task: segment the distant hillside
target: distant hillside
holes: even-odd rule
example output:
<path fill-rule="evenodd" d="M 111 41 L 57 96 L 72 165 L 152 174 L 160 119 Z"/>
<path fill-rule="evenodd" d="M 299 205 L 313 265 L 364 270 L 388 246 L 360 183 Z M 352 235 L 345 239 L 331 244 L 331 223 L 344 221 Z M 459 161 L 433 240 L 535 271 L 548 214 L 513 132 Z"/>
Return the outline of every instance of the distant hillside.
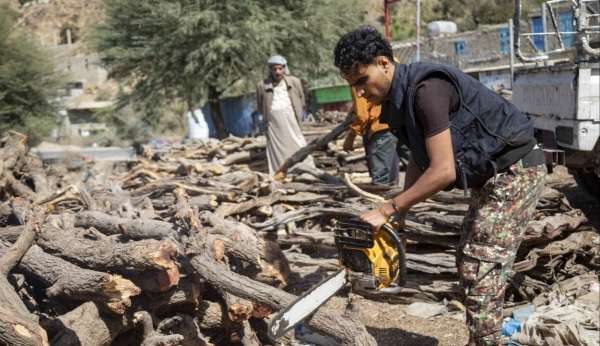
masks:
<path fill-rule="evenodd" d="M 6 0 L 12 8 L 20 8 L 22 15 L 21 25 L 38 36 L 45 45 L 55 45 L 66 39 L 65 29 L 70 28 L 72 39 L 85 41 L 90 29 L 103 19 L 102 0 L 46 0 L 28 1 L 22 6 L 18 5 L 24 1 L 14 0 Z M 456 22 L 460 31 L 471 30 L 482 24 L 495 24 L 505 22 L 512 15 L 514 0 L 425 0 L 421 1 L 422 31 L 426 28 L 426 23 L 436 20 L 450 20 Z M 416 0 L 401 0 L 391 6 L 392 18 L 392 40 L 403 40 L 415 36 Z M 363 12 L 355 15 L 363 16 L 365 24 L 371 24 L 383 30 L 383 0 L 366 0 Z M 539 0 L 523 1 L 526 8 L 537 5 Z"/>
<path fill-rule="evenodd" d="M 47 46 L 54 46 L 62 43 L 66 43 L 67 37 L 66 30 L 69 29 L 72 42 L 82 41 L 83 43 L 93 27 L 103 19 L 102 0 L 50 0 L 40 1 L 41 0 L 27 2 L 20 8 L 21 18 L 19 25 L 39 37 L 40 41 Z"/>

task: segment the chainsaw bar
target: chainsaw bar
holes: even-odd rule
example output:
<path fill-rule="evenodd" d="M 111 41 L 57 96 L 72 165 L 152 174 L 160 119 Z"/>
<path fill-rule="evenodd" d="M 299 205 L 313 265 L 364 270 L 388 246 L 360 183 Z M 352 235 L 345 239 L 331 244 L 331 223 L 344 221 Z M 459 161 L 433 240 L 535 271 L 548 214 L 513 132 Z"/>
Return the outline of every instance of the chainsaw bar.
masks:
<path fill-rule="evenodd" d="M 270 322 L 268 326 L 268 332 L 271 339 L 274 340 L 278 339 L 300 322 L 312 314 L 322 305 L 345 285 L 347 281 L 346 274 L 346 269 L 342 268 L 331 276 L 325 279 L 313 287 L 308 291 L 298 298 L 286 308 L 278 313 Z"/>

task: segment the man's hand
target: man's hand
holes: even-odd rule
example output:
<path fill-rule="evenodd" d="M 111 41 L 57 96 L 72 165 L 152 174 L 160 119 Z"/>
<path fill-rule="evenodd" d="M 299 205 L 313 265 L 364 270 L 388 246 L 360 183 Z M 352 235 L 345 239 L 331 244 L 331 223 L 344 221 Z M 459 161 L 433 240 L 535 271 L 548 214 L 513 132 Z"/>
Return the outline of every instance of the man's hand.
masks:
<path fill-rule="evenodd" d="M 378 208 L 365 212 L 360 215 L 361 220 L 365 221 L 371 225 L 373 229 L 373 231 L 377 231 L 389 220 L 391 215 L 393 215 L 395 211 L 391 203 L 385 203 Z"/>
<path fill-rule="evenodd" d="M 378 230 L 387 222 L 387 218 L 378 210 L 380 209 L 375 209 L 368 211 L 360 215 L 361 220 L 362 220 L 370 224 L 374 232 Z"/>

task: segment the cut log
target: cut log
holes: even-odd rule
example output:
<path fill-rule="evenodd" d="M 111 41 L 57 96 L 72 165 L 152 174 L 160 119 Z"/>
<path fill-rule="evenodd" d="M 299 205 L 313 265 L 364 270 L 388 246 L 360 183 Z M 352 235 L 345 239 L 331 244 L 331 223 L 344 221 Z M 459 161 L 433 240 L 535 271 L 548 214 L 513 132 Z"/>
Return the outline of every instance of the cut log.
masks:
<path fill-rule="evenodd" d="M 0 345 L 21 346 L 45 346 L 49 345 L 46 334 L 46 331 L 40 327 L 37 323 L 25 318 L 19 316 L 12 311 L 0 305 Z"/>
<path fill-rule="evenodd" d="M 199 210 L 213 210 L 217 208 L 219 204 L 215 195 L 200 195 L 198 196 L 194 196 L 190 198 L 188 202 L 191 206 L 196 208 Z"/>
<path fill-rule="evenodd" d="M 74 226 L 88 228 L 93 227 L 104 233 L 109 235 L 114 234 L 121 234 L 132 239 L 145 239 L 152 238 L 161 239 L 166 238 L 175 234 L 175 230 L 172 224 L 167 222 L 148 219 L 127 219 L 111 215 L 98 211 L 86 211 L 76 214 Z"/>
<path fill-rule="evenodd" d="M 231 191 L 223 191 L 213 188 L 208 188 L 196 186 L 192 186 L 178 182 L 164 181 L 159 181 L 159 182 L 148 184 L 136 190 L 132 191 L 132 196 L 140 196 L 158 192 L 170 192 L 178 188 L 182 188 L 191 194 L 200 195 L 207 194 L 216 196 L 221 201 L 234 201 L 235 199 L 236 193 Z"/>
<path fill-rule="evenodd" d="M 176 314 L 176 315 L 168 318 L 160 322 L 156 329 L 162 334 L 167 335 L 171 335 L 178 334 L 183 336 L 183 339 L 180 344 L 182 346 L 213 346 L 202 334 L 200 330 L 197 322 L 192 316 L 185 314 Z"/>
<path fill-rule="evenodd" d="M 243 213 L 253 209 L 271 205 L 277 202 L 281 198 L 281 194 L 276 192 L 267 196 L 261 197 L 244 202 L 238 203 L 224 203 L 220 205 L 217 209 L 215 214 L 222 217 L 226 217 L 232 215 Z"/>
<path fill-rule="evenodd" d="M 178 334 L 168 335 L 164 335 L 154 330 L 152 319 L 149 313 L 145 311 L 139 311 L 134 314 L 134 323 L 138 323 L 142 325 L 143 331 L 143 340 L 140 346 L 172 346 L 179 345 L 183 340 L 183 336 Z"/>
<path fill-rule="evenodd" d="M 130 281 L 119 276 L 81 268 L 69 262 L 43 252 L 39 246 L 33 245 L 19 263 L 19 269 L 27 275 L 34 278 L 46 287 L 46 293 L 50 298 L 55 297 L 86 301 L 94 301 L 105 305 L 109 310 L 122 315 L 131 304 L 130 297 L 138 295 L 141 291 L 137 286 Z M 2 250 L 0 244 L 0 253 Z"/>
<path fill-rule="evenodd" d="M 174 311 L 193 311 L 198 306 L 202 291 L 202 285 L 192 278 L 188 276 L 181 279 L 176 287 L 171 288 L 169 291 L 160 293 L 145 292 L 145 296 L 140 298 L 137 305 L 140 306 L 146 307 L 149 311 L 158 315 L 164 315 Z"/>
<path fill-rule="evenodd" d="M 224 322 L 226 318 L 226 312 L 220 303 L 203 300 L 200 304 L 196 314 L 198 318 L 199 322 L 199 327 L 203 330 L 210 330 L 223 328 Z"/>
<path fill-rule="evenodd" d="M 194 269 L 208 282 L 215 287 L 219 287 L 235 295 L 269 307 L 275 310 L 279 310 L 291 304 L 296 298 L 295 296 L 271 286 L 254 281 L 248 278 L 232 272 L 206 255 L 196 255 L 191 258 L 191 263 Z M 330 336 L 340 345 L 376 345 L 375 339 L 368 333 L 364 325 L 349 317 L 341 316 L 322 307 L 314 313 L 312 317 L 306 321 L 309 327 L 325 335 Z"/>
<path fill-rule="evenodd" d="M 179 271 L 178 266 L 174 259 L 178 253 L 177 244 L 167 240 L 161 241 L 150 239 L 120 243 L 118 236 L 107 236 L 92 229 L 87 230 L 62 228 L 50 223 L 44 225 L 38 244 L 48 253 L 60 257 L 85 268 L 101 271 L 112 271 L 123 275 L 133 281 L 144 290 L 159 292 L 164 292 L 177 284 L 179 280 Z"/>
<path fill-rule="evenodd" d="M 339 217 L 354 217 L 360 214 L 361 210 L 348 207 L 344 208 L 313 207 L 308 207 L 300 210 L 294 210 L 275 217 L 262 223 L 250 224 L 254 228 L 263 231 L 272 231 L 277 229 L 279 225 L 284 225 L 292 221 L 296 222 L 322 216 Z"/>
<path fill-rule="evenodd" d="M 314 151 L 326 147 L 329 142 L 335 139 L 347 130 L 347 129 L 354 120 L 354 113 L 348 113 L 346 119 L 325 135 L 315 139 L 297 151 L 281 165 L 275 175 L 275 180 L 282 181 L 285 177 L 289 169 L 296 164 L 303 161 L 307 157 Z"/>
<path fill-rule="evenodd" d="M 123 332 L 133 327 L 131 317 L 127 315 L 119 315 L 103 313 L 94 302 L 86 302 L 73 310 L 59 317 L 58 321 L 64 326 L 52 340 L 52 345 L 77 346 L 109 346 L 116 337 Z"/>
<path fill-rule="evenodd" d="M 38 225 L 31 219 L 26 228 L 16 241 L 3 255 L 0 259 L 0 344 L 13 345 L 48 345 L 48 340 L 45 330 L 39 326 L 37 317 L 29 312 L 19 296 L 9 282 L 7 278 L 8 273 L 17 265 L 33 243 L 35 239 Z"/>
<path fill-rule="evenodd" d="M 27 227 L 24 225 L 19 225 L 21 226 L 16 226 L 0 227 L 0 239 L 7 242 L 14 243 L 25 229 Z"/>
<path fill-rule="evenodd" d="M 252 346 L 256 346 L 260 345 L 256 334 L 252 329 L 248 321 L 253 313 L 253 303 L 243 298 L 240 298 L 224 290 L 219 290 L 227 306 L 228 326 L 231 342 L 240 342 L 244 345 Z"/>
<path fill-rule="evenodd" d="M 211 234 L 219 234 L 227 237 L 221 239 L 225 242 L 226 252 L 234 249 L 237 256 L 244 256 L 248 262 L 253 264 L 259 270 L 252 276 L 257 280 L 278 285 L 285 286 L 287 282 L 290 272 L 289 266 L 285 257 L 278 245 L 274 242 L 257 236 L 257 232 L 243 223 L 225 219 L 214 214 L 205 212 L 202 217 L 212 225 Z"/>

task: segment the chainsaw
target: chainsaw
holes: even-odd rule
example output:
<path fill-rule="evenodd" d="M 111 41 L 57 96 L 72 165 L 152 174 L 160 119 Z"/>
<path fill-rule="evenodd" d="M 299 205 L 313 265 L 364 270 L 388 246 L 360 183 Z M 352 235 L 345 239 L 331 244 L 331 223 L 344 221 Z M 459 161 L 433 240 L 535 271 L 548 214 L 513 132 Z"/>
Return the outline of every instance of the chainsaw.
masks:
<path fill-rule="evenodd" d="M 372 231 L 371 225 L 355 217 L 346 219 L 334 220 L 333 228 L 335 244 L 337 248 L 340 263 L 342 268 L 316 285 L 299 297 L 290 305 L 274 316 L 269 323 L 268 332 L 272 340 L 276 340 L 314 312 L 338 291 L 350 283 L 353 290 L 359 293 L 376 293 L 381 292 L 394 293 L 394 290 L 403 286 L 406 278 L 406 260 L 404 244 L 399 235 L 400 231 L 390 223 L 386 223 L 376 232 Z"/>

